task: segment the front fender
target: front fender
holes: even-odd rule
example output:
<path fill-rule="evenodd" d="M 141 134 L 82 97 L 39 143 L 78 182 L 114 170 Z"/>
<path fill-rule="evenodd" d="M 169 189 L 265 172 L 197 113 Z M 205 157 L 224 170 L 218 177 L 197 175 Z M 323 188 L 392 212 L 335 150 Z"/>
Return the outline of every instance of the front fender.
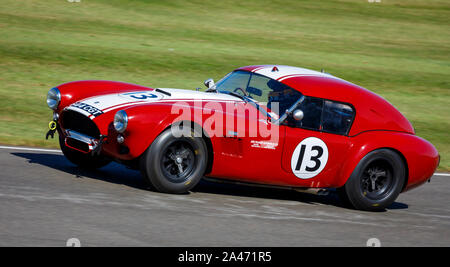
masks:
<path fill-rule="evenodd" d="M 63 109 L 79 100 L 85 99 L 86 98 L 100 95 L 118 93 L 130 91 L 150 91 L 154 89 L 142 86 L 123 82 L 110 81 L 94 80 L 86 80 L 84 81 L 77 81 L 65 83 L 58 86 L 57 87 L 61 94 L 61 102 L 56 110 L 58 113 Z"/>
<path fill-rule="evenodd" d="M 108 153 L 122 160 L 130 160 L 140 157 L 151 144 L 157 136 L 172 124 L 185 118 L 202 126 L 201 112 L 196 112 L 202 108 L 188 103 L 151 103 L 153 104 L 131 106 L 123 110 L 128 114 L 129 121 L 127 129 L 123 134 L 125 140 L 123 145 L 129 148 L 129 152 L 125 154 L 118 153 L 118 150 L 111 146 L 109 148 L 105 147 Z M 117 135 L 111 124 L 108 131 L 108 137 L 115 142 Z M 184 108 L 184 112 L 180 110 Z"/>
<path fill-rule="evenodd" d="M 404 188 L 405 191 L 420 185 L 428 180 L 434 173 L 439 163 L 439 154 L 435 147 L 428 141 L 415 135 L 406 133 L 389 131 L 367 131 L 351 138 L 351 143 L 350 150 L 348 154 L 350 158 L 346 160 L 341 170 L 336 186 L 338 187 L 343 186 L 363 157 L 372 151 L 384 148 L 391 149 L 399 153 L 404 160 L 407 173 L 407 182 Z"/>

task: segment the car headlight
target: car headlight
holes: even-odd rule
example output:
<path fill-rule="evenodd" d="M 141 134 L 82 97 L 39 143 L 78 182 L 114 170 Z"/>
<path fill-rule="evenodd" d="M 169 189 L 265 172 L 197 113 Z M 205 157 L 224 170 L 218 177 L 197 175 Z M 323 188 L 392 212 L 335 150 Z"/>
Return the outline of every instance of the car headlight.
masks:
<path fill-rule="evenodd" d="M 120 133 L 122 133 L 126 130 L 128 122 L 128 117 L 125 111 L 121 110 L 117 112 L 114 117 L 114 122 L 113 122 L 115 130 Z"/>
<path fill-rule="evenodd" d="M 61 100 L 61 95 L 58 89 L 57 88 L 53 88 L 51 89 L 50 89 L 47 95 L 47 104 L 50 109 L 55 110 L 58 106 Z"/>

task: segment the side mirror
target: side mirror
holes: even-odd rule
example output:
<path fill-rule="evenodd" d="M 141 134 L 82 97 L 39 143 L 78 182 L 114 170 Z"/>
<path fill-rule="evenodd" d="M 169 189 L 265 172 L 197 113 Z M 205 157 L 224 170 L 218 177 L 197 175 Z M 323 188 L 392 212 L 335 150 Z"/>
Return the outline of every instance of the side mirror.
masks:
<path fill-rule="evenodd" d="M 304 117 L 304 114 L 302 110 L 298 109 L 297 109 L 292 113 L 292 117 L 297 121 L 301 121 Z"/>
<path fill-rule="evenodd" d="M 211 78 L 208 79 L 204 81 L 204 85 L 209 89 L 213 89 L 213 88 L 215 85 L 215 83 L 213 79 Z"/>

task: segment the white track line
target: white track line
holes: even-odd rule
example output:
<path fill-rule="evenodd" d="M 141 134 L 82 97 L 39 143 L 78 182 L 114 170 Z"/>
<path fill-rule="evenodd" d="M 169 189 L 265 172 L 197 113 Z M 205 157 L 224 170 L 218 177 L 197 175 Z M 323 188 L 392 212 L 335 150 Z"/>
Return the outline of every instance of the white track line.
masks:
<path fill-rule="evenodd" d="M 63 153 L 59 150 L 53 149 L 48 149 L 34 148 L 20 147 L 4 146 L 0 146 L 0 149 L 16 150 L 29 151 L 45 152 L 58 153 Z"/>
<path fill-rule="evenodd" d="M 446 173 L 434 173 L 435 176 L 446 176 L 450 177 L 450 174 Z"/>
<path fill-rule="evenodd" d="M 53 149 L 49 149 L 33 148 L 23 147 L 5 146 L 0 146 L 0 149 L 17 150 L 28 151 L 45 152 L 58 153 L 62 153 L 62 151 L 61 150 Z M 446 176 L 450 177 L 450 173 L 434 173 L 435 176 Z"/>

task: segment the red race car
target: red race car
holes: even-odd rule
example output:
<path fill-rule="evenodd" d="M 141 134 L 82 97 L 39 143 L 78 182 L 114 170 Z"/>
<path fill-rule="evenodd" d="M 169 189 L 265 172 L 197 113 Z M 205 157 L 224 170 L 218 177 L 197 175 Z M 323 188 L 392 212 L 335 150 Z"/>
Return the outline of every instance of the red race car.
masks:
<path fill-rule="evenodd" d="M 61 150 L 71 162 L 81 167 L 100 168 L 112 160 L 140 170 L 153 188 L 161 192 L 182 193 L 189 191 L 204 177 L 301 189 L 310 188 L 337 188 L 337 193 L 356 209 L 369 210 L 382 210 L 394 202 L 400 193 L 420 185 L 430 179 L 439 163 L 439 154 L 432 144 L 416 135 L 410 122 L 393 106 L 383 98 L 363 88 L 328 74 L 295 67 L 274 65 L 239 67 L 216 83 L 211 78 L 205 81 L 206 91 L 159 88 L 155 89 L 127 83 L 108 81 L 81 81 L 65 83 L 50 90 L 47 97 L 47 104 L 54 112 L 47 138 L 58 131 Z"/>

